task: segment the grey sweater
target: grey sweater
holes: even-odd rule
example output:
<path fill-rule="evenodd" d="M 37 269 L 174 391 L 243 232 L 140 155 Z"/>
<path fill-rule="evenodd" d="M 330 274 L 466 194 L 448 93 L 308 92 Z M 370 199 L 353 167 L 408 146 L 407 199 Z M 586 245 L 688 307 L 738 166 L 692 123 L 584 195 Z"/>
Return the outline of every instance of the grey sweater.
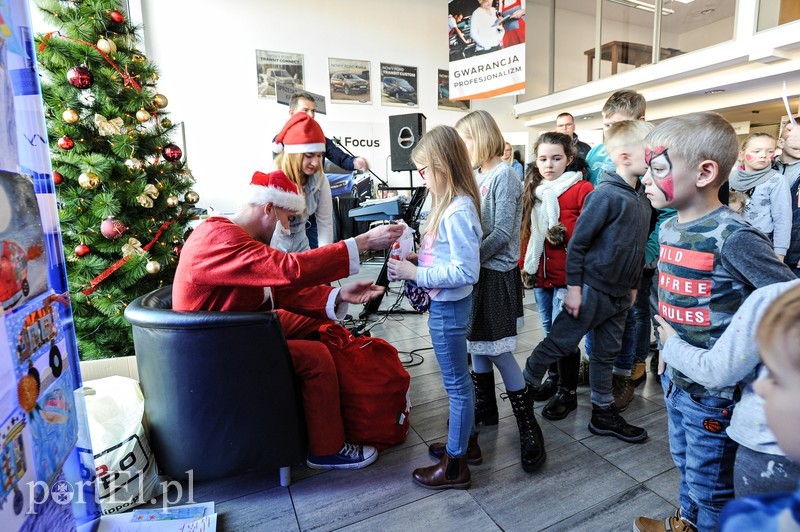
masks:
<path fill-rule="evenodd" d="M 480 257 L 481 267 L 497 271 L 506 272 L 517 266 L 520 254 L 520 234 L 522 211 L 522 185 L 515 171 L 505 162 L 500 162 L 497 166 L 485 173 L 475 170 L 475 174 L 481 196 L 481 221 L 483 236 L 480 247 Z"/>
<path fill-rule="evenodd" d="M 662 355 L 667 364 L 685 374 L 691 375 L 695 382 L 709 388 L 719 389 L 739 385 L 742 395 L 735 407 L 727 433 L 737 443 L 757 452 L 780 455 L 784 454 L 778 447 L 774 436 L 767 425 L 762 400 L 754 391 L 753 386 L 761 360 L 755 340 L 755 333 L 762 316 L 776 298 L 791 288 L 800 284 L 800 279 L 786 282 L 771 284 L 755 290 L 738 309 L 728 327 L 711 349 L 705 349 L 693 346 L 676 335 L 669 338 L 663 346 Z"/>

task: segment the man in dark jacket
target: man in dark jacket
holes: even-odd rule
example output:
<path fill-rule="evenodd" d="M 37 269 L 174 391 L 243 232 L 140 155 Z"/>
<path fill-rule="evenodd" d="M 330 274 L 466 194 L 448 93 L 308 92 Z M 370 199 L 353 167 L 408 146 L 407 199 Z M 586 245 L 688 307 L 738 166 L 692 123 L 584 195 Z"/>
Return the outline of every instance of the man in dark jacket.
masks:
<path fill-rule="evenodd" d="M 575 124 L 573 115 L 567 112 L 558 115 L 556 121 L 556 131 L 570 136 L 573 140 L 573 146 L 576 151 L 575 156 L 571 164 L 567 167 L 566 171 L 579 171 L 586 175 L 586 157 L 591 149 L 590 145 L 579 140 L 577 134 L 575 134 Z"/>

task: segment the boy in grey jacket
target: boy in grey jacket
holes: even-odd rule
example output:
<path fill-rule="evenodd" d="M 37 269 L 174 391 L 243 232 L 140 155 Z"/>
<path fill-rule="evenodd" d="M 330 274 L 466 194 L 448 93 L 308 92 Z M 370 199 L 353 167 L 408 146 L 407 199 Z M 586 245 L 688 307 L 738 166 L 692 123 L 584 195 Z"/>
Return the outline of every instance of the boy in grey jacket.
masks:
<path fill-rule="evenodd" d="M 594 331 L 590 370 L 592 413 L 589 429 L 593 434 L 613 436 L 630 443 L 644 442 L 648 433 L 642 428 L 630 425 L 617 413 L 612 392 L 612 373 L 614 361 L 620 350 L 626 317 L 641 280 L 646 242 L 648 237 L 651 209 L 638 176 L 645 174 L 644 139 L 652 126 L 640 121 L 623 121 L 615 124 L 606 132 L 607 143 L 625 146 L 626 159 L 617 163 L 617 173 L 606 173 L 594 191 L 588 195 L 567 250 L 567 295 L 564 302 L 564 309 L 553 322 L 550 333 L 533 351 L 527 360 L 524 375 L 530 386 L 537 388 L 549 364 L 576 350 L 581 339 L 588 331 Z M 639 149 L 629 149 L 638 144 Z"/>

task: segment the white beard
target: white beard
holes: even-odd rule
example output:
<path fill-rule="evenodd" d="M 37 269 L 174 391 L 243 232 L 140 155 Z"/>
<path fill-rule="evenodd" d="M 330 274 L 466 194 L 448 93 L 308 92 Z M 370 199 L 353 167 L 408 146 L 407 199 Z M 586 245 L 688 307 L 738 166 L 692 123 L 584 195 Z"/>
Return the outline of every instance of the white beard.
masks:
<path fill-rule="evenodd" d="M 285 228 L 278 222 L 271 238 L 270 247 L 279 251 L 288 252 L 291 248 L 292 240 L 290 228 Z"/>

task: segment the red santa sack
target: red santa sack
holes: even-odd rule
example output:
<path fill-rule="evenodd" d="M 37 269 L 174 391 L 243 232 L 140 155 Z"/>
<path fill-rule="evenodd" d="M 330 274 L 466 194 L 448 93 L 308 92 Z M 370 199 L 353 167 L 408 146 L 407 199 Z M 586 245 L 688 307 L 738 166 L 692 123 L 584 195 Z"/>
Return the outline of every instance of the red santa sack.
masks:
<path fill-rule="evenodd" d="M 320 339 L 330 350 L 337 369 L 339 380 L 341 407 L 346 440 L 351 443 L 372 445 L 381 450 L 404 442 L 409 429 L 410 397 L 410 376 L 400 362 L 397 349 L 383 339 L 363 336 L 355 337 L 345 328 L 337 324 L 330 324 L 319 328 Z"/>

